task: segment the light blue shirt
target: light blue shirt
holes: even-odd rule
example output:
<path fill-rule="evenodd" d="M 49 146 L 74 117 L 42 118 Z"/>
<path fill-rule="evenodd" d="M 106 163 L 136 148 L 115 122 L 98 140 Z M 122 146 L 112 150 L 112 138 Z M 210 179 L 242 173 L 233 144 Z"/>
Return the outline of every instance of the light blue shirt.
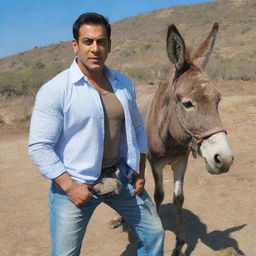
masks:
<path fill-rule="evenodd" d="M 104 113 L 99 93 L 90 83 L 81 71 L 75 60 L 70 68 L 64 71 L 42 86 L 38 92 L 35 103 L 31 120 L 29 139 L 29 155 L 31 159 L 45 177 L 49 179 L 53 179 L 66 172 L 77 182 L 91 184 L 100 176 L 102 163 L 104 144 Z M 121 133 L 120 150 L 120 156 L 128 165 L 131 169 L 127 176 L 131 175 L 133 170 L 139 172 L 140 153 L 147 153 L 147 137 L 144 128 L 144 124 L 136 104 L 135 87 L 131 80 L 126 76 L 108 68 L 105 65 L 104 69 L 108 79 L 112 86 L 113 90 L 123 107 L 125 119 Z"/>

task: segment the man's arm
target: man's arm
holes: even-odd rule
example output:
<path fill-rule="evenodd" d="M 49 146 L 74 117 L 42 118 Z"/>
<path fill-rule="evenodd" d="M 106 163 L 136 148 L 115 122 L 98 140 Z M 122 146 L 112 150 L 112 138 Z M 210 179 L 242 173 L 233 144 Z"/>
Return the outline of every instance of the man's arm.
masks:
<path fill-rule="evenodd" d="M 133 178 L 132 178 L 135 182 L 135 188 L 133 192 L 133 193 L 137 195 L 141 193 L 143 191 L 145 184 L 145 172 L 146 158 L 146 154 L 141 153 L 140 156 L 140 168 L 139 173 L 135 172 L 133 174 Z"/>
<path fill-rule="evenodd" d="M 145 184 L 145 175 L 146 155 L 148 147 L 147 141 L 147 137 L 144 126 L 144 122 L 142 118 L 136 102 L 136 92 L 134 84 L 132 82 L 132 89 L 133 107 L 131 112 L 131 116 L 135 131 L 138 145 L 141 153 L 140 156 L 140 167 L 139 173 L 135 172 L 133 174 L 133 178 L 135 181 L 135 187 L 134 194 L 140 194 L 144 188 Z"/>
<path fill-rule="evenodd" d="M 148 150 L 148 148 L 147 135 L 145 130 L 144 123 L 143 119 L 137 105 L 136 98 L 136 93 L 135 86 L 132 82 L 132 87 L 131 94 L 133 101 L 133 106 L 132 106 L 130 114 L 131 114 L 131 117 L 135 131 L 138 145 L 139 149 L 142 154 L 146 154 Z"/>
<path fill-rule="evenodd" d="M 59 186 L 62 189 L 66 192 L 72 202 L 76 205 L 81 205 L 88 201 L 92 196 L 86 184 L 79 184 L 74 182 L 67 173 L 64 165 L 55 152 L 55 146 L 59 139 L 63 125 L 63 118 L 62 93 L 59 88 L 54 85 L 56 84 L 46 84 L 39 92 L 37 95 L 35 104 L 31 120 L 29 139 L 29 155 L 34 164 L 38 167 L 42 175 L 49 179 L 54 180 Z"/>
<path fill-rule="evenodd" d="M 92 197 L 92 195 L 90 191 L 91 187 L 90 185 L 79 183 L 74 182 L 67 173 L 63 173 L 63 174 L 56 178 L 54 180 L 61 189 L 67 194 L 69 198 L 74 204 L 78 206 L 83 205 Z"/>
<path fill-rule="evenodd" d="M 63 165 L 55 151 L 55 146 L 59 139 L 62 130 L 63 124 L 63 116 L 61 100 L 61 91 L 58 91 L 55 85 L 51 83 L 47 83 L 38 92 L 33 110 L 30 126 L 29 139 L 29 146 L 28 148 L 29 156 L 32 161 L 38 168 L 43 176 L 49 179 L 53 179 L 57 177 L 66 172 L 65 166 Z"/>

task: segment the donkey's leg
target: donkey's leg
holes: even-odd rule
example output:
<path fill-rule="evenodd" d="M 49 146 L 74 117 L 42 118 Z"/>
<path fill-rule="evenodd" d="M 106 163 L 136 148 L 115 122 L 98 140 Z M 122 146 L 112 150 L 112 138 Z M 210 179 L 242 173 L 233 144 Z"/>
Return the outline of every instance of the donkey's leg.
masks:
<path fill-rule="evenodd" d="M 158 213 L 159 215 L 160 207 L 160 206 L 164 198 L 163 179 L 163 169 L 165 165 L 165 163 L 158 161 L 159 162 L 150 161 L 150 163 L 154 179 L 155 184 L 154 197 Z"/>
<path fill-rule="evenodd" d="M 180 157 L 173 162 L 172 161 L 172 165 L 174 180 L 174 187 L 173 200 L 176 212 L 176 243 L 175 248 L 173 251 L 172 256 L 177 256 L 181 255 L 181 251 L 183 246 L 185 243 L 185 236 L 183 220 L 182 213 L 182 207 L 184 200 L 183 188 L 183 184 L 185 172 L 187 165 L 188 159 L 188 155 L 185 155 Z"/>

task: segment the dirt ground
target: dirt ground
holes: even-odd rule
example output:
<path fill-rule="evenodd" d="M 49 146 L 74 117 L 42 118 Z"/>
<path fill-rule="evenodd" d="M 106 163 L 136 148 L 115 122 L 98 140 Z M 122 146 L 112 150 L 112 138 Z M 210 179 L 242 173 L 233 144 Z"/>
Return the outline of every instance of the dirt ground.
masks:
<path fill-rule="evenodd" d="M 229 141 L 235 156 L 235 161 L 229 172 L 223 175 L 215 176 L 208 174 L 205 168 L 203 159 L 191 159 L 186 173 L 184 190 L 185 194 L 184 212 L 187 244 L 187 255 L 202 256 L 217 256 L 222 248 L 232 247 L 242 255 L 256 256 L 256 188 L 255 184 L 256 160 L 256 135 L 255 131 L 256 119 L 256 83 L 250 83 L 244 84 L 236 81 L 236 85 L 226 83 L 225 87 L 218 86 L 224 95 L 220 107 L 220 112 L 224 125 L 227 129 Z M 1 164 L 0 173 L 0 196 L 1 200 L 0 223 L 1 229 L 0 246 L 1 256 L 44 256 L 50 253 L 50 240 L 48 222 L 48 203 L 47 196 L 49 183 L 46 179 L 42 178 L 27 156 L 27 132 L 17 132 L 1 130 L 0 139 L 0 160 Z M 111 209 L 104 205 L 100 205 L 96 210 L 88 227 L 82 250 L 81 256 L 136 256 L 134 238 L 121 228 L 113 230 L 108 228 L 108 223 L 114 213 Z M 166 169 L 164 179 L 166 195 L 161 210 L 161 215 L 165 232 L 165 255 L 169 255 L 175 243 L 175 235 L 174 210 L 172 202 L 172 179 L 171 170 Z M 147 168 L 147 182 L 146 187 L 149 193 L 153 195 L 153 181 L 151 173 Z"/>

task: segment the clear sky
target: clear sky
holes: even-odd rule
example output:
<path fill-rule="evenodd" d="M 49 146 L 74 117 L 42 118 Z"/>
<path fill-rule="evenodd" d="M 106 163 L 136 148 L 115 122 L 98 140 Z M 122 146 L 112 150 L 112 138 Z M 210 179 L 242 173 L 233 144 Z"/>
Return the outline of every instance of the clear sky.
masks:
<path fill-rule="evenodd" d="M 0 58 L 18 53 L 36 47 L 48 45 L 64 41 L 68 41 L 72 39 L 72 26 L 77 17 L 84 12 L 97 12 L 104 15 L 112 23 L 118 20 L 133 16 L 154 10 L 163 8 L 167 8 L 176 5 L 184 5 L 208 2 L 211 0 L 0 0 Z"/>

